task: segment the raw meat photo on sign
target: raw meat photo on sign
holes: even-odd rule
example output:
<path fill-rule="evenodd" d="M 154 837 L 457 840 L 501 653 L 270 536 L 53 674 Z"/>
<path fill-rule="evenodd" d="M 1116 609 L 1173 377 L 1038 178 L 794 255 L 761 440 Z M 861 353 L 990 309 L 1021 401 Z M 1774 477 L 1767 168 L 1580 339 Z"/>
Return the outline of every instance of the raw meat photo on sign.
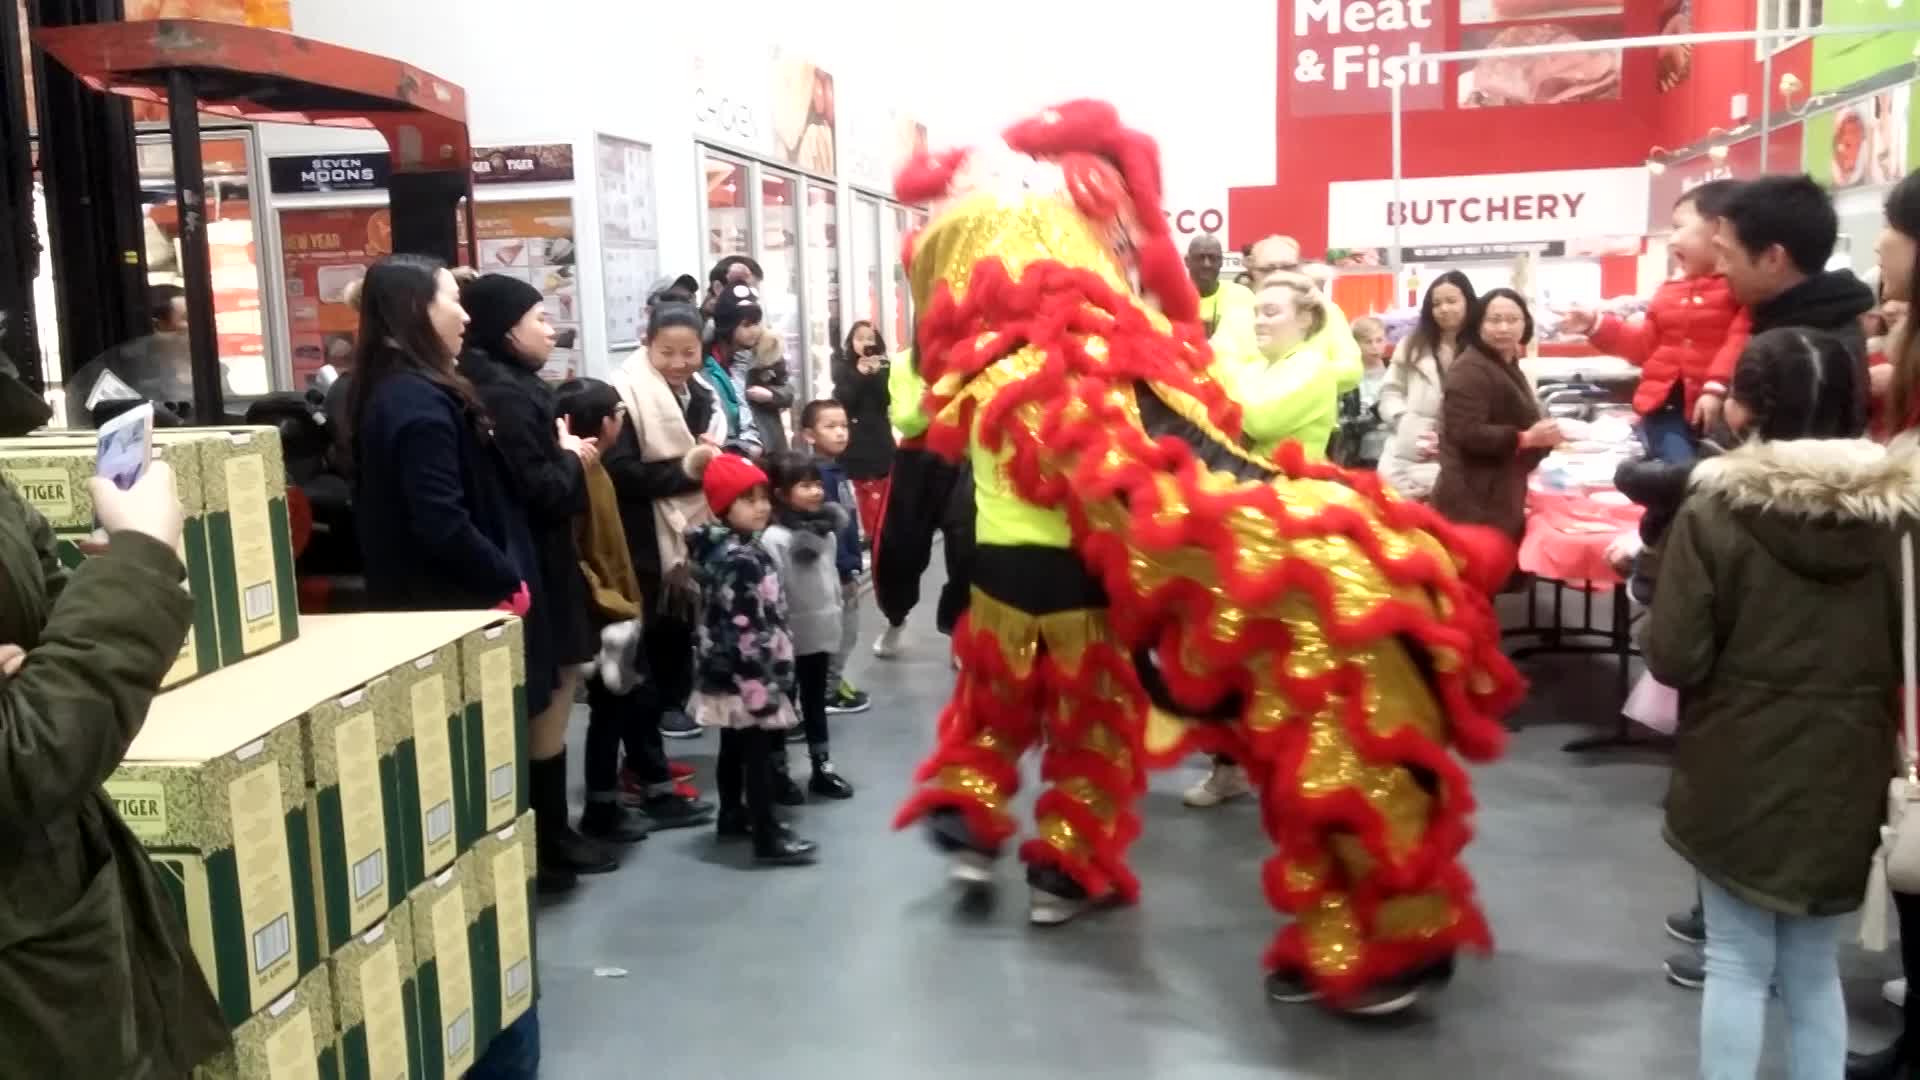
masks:
<path fill-rule="evenodd" d="M 1597 49 L 1588 51 L 1535 55 L 1485 57 L 1466 67 L 1458 77 L 1457 103 L 1463 108 L 1561 104 L 1576 102 L 1614 100 L 1620 98 L 1622 55 L 1618 49 Z M 1619 21 L 1603 20 L 1570 26 L 1565 24 L 1534 24 L 1463 32 L 1461 46 L 1464 50 L 1505 49 L 1588 40 L 1602 40 L 1624 36 Z"/>

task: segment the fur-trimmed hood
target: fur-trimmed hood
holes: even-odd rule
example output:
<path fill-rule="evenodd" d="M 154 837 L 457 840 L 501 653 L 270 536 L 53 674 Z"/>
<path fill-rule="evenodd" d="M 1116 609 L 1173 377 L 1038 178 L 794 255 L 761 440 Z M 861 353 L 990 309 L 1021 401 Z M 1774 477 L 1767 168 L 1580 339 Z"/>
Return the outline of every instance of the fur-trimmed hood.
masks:
<path fill-rule="evenodd" d="M 1823 580 L 1846 580 L 1888 559 L 1901 526 L 1920 520 L 1920 441 L 1905 437 L 1888 447 L 1869 440 L 1815 439 L 1752 442 L 1697 465 L 1691 478 L 1692 490 L 1722 502 L 1769 553 L 1801 575 Z"/>

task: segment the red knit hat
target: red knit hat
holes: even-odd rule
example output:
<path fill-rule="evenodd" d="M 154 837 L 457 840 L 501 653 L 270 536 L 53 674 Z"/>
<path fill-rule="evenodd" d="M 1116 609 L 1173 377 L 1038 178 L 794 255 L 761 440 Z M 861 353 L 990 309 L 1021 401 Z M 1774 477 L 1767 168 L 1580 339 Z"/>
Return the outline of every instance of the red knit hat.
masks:
<path fill-rule="evenodd" d="M 733 503 L 752 489 L 769 483 L 768 477 L 761 469 L 743 457 L 729 453 L 722 453 L 715 456 L 706 467 L 702 480 L 703 490 L 711 510 L 718 517 L 724 517 Z"/>

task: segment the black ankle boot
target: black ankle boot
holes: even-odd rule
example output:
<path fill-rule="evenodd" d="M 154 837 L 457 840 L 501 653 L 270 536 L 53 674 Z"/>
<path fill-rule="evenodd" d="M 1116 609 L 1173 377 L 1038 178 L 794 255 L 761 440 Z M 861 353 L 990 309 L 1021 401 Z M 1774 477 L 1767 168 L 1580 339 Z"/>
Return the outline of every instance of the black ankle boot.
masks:
<path fill-rule="evenodd" d="M 854 787 L 837 773 L 831 761 L 825 753 L 812 755 L 812 773 L 808 790 L 815 795 L 830 799 L 843 800 L 852 798 L 854 794 Z"/>
<path fill-rule="evenodd" d="M 1864 1054 L 1848 1053 L 1845 1072 L 1846 1080 L 1900 1080 L 1906 1061 L 1903 1036 L 1881 1051 Z"/>
<path fill-rule="evenodd" d="M 716 831 L 720 839 L 725 840 L 743 839 L 752 835 L 751 821 L 743 806 L 722 807 L 718 814 Z"/>
<path fill-rule="evenodd" d="M 817 845 L 796 835 L 786 826 L 777 824 L 754 831 L 754 859 L 761 864 L 789 866 L 810 864 L 815 861 Z"/>
<path fill-rule="evenodd" d="M 580 819 L 579 831 L 590 838 L 611 843 L 630 844 L 645 840 L 650 834 L 652 828 L 645 817 L 624 807 L 614 798 L 596 800 L 590 797 Z"/>
<path fill-rule="evenodd" d="M 795 807 L 805 805 L 806 795 L 783 766 L 776 766 L 772 778 L 772 788 L 773 800 L 778 806 Z"/>
<path fill-rule="evenodd" d="M 570 824 L 566 799 L 567 764 L 565 751 L 551 759 L 531 761 L 529 770 L 530 796 L 536 815 L 536 854 L 541 865 L 554 870 L 582 874 L 608 873 L 618 868 L 618 863 L 599 845 L 576 832 Z"/>

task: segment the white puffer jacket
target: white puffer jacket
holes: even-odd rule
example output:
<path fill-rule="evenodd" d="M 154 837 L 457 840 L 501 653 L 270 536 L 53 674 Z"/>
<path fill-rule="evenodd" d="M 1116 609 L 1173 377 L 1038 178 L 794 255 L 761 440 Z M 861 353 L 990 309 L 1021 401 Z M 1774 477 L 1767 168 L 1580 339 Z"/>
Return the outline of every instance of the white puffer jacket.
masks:
<path fill-rule="evenodd" d="M 1449 345 L 1416 357 L 1409 356 L 1408 339 L 1403 339 L 1396 347 L 1378 397 L 1378 412 L 1390 435 L 1377 467 L 1383 480 L 1406 499 L 1425 499 L 1430 495 L 1439 472 L 1438 456 L 1422 456 L 1419 443 L 1437 429 L 1442 404 L 1444 368 L 1454 351 Z"/>

